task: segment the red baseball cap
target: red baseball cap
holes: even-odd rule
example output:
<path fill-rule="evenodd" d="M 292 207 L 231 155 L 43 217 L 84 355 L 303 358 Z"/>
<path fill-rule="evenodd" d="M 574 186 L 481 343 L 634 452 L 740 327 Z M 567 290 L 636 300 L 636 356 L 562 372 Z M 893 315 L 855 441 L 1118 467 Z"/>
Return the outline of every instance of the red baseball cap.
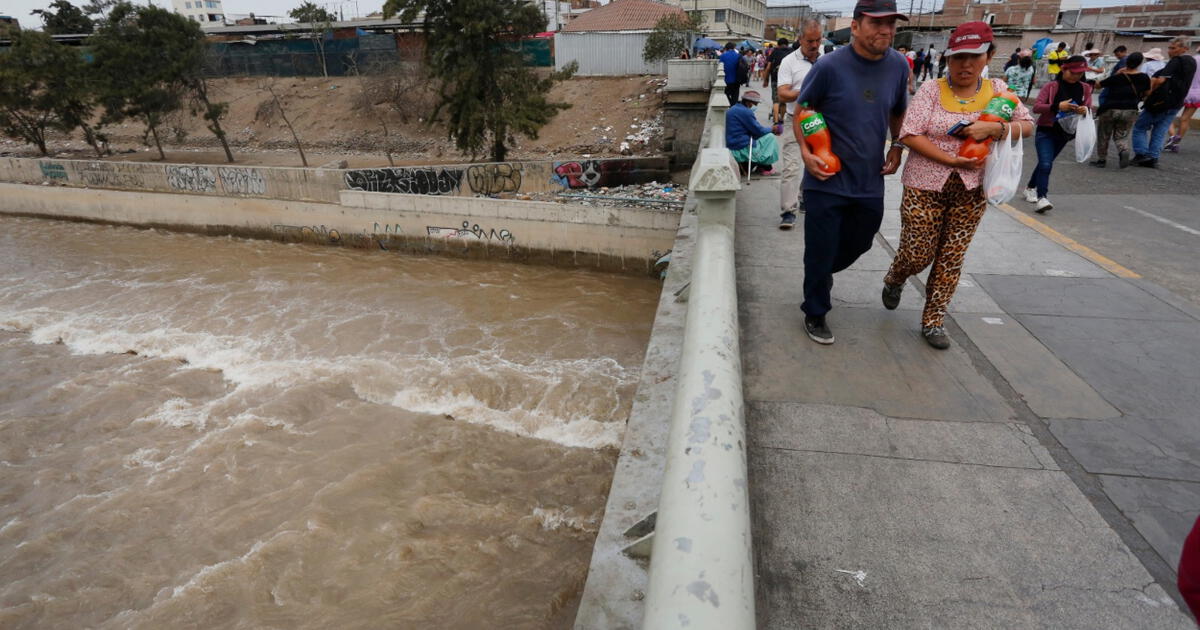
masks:
<path fill-rule="evenodd" d="M 994 40 L 992 28 L 986 23 L 981 21 L 965 22 L 958 26 L 952 33 L 949 40 L 946 54 L 950 56 L 960 54 L 983 54 L 987 52 Z"/>

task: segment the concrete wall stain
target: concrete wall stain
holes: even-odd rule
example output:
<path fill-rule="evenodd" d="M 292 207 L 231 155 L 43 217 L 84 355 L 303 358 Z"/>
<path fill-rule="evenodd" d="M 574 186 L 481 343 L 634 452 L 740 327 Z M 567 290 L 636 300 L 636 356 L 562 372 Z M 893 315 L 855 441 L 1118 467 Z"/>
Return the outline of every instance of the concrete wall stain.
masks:
<path fill-rule="evenodd" d="M 67 180 L 68 176 L 65 167 L 61 164 L 50 162 L 39 162 L 39 165 L 42 175 L 46 178 L 54 180 Z"/>

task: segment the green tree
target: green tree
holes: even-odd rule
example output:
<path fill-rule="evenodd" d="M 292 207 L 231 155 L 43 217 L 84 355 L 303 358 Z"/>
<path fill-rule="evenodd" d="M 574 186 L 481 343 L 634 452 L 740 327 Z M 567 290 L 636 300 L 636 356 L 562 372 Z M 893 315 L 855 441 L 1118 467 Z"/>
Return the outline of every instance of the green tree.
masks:
<path fill-rule="evenodd" d="M 54 0 L 47 9 L 32 10 L 31 14 L 39 16 L 43 22 L 43 31 L 50 34 L 89 34 L 93 32 L 93 23 L 82 10 L 66 0 Z"/>
<path fill-rule="evenodd" d="M 440 81 L 439 99 L 430 119 L 447 114 L 449 136 L 460 150 L 475 156 L 488 148 L 494 161 L 503 161 L 517 133 L 536 139 L 540 129 L 569 104 L 551 101 L 547 95 L 555 83 L 572 76 L 575 66 L 541 77 L 526 65 L 517 45 L 521 39 L 544 30 L 545 18 L 538 6 L 525 0 L 387 0 L 382 11 L 387 18 L 400 13 L 402 20 L 413 21 L 423 10 L 426 39 L 426 61 L 432 75 Z"/>
<path fill-rule="evenodd" d="M 288 15 L 299 22 L 312 24 L 323 23 L 336 21 L 336 16 L 325 9 L 316 5 L 312 2 L 306 1 L 299 6 L 289 11 Z"/>
<path fill-rule="evenodd" d="M 332 22 L 337 19 L 333 14 L 307 1 L 289 12 L 289 16 L 306 25 L 308 36 L 313 40 L 314 52 L 320 62 L 323 76 L 328 78 L 328 70 L 325 55 L 325 35 L 332 27 Z"/>
<path fill-rule="evenodd" d="M 165 159 L 158 131 L 166 116 L 188 103 L 193 113 L 203 115 L 207 125 L 221 143 L 229 161 L 233 161 L 220 121 L 227 109 L 224 103 L 212 103 L 202 71 L 206 49 L 205 37 L 197 24 L 181 15 L 153 6 L 136 6 L 123 1 L 113 7 L 106 21 L 89 41 L 95 57 L 96 72 L 101 85 L 100 98 L 105 110 L 104 122 L 112 122 L 134 117 L 145 123 L 148 136 L 152 137 L 161 159 Z"/>
<path fill-rule="evenodd" d="M 55 43 L 48 33 L 33 31 L 21 31 L 13 34 L 11 47 L 7 54 L 0 56 L 0 126 L 7 135 L 21 139 L 36 146 L 42 155 L 47 155 L 47 132 L 56 129 L 66 131 L 74 128 L 74 120 L 64 111 L 69 109 L 70 97 L 79 87 L 74 82 L 83 76 L 83 62 L 77 50 Z"/>
<path fill-rule="evenodd" d="M 697 12 L 693 12 L 686 15 L 675 14 L 662 17 L 657 23 L 645 42 L 643 50 L 643 60 L 648 63 L 675 58 L 684 50 L 690 50 L 692 41 L 697 33 L 701 32 L 703 23 L 703 16 Z"/>

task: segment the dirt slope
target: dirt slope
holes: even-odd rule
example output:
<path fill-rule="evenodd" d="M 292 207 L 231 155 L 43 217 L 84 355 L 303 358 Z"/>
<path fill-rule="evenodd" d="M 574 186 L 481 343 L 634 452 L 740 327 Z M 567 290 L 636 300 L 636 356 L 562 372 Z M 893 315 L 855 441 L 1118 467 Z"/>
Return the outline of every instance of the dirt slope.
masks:
<path fill-rule="evenodd" d="M 350 166 L 387 165 L 379 115 L 386 115 L 396 164 L 470 161 L 470 156 L 458 154 L 443 127 L 425 123 L 433 107 L 433 95 L 409 86 L 392 86 L 401 105 L 391 107 L 379 85 L 368 83 L 377 104 L 368 107 L 359 78 L 296 78 L 271 80 L 313 166 L 346 159 Z M 663 77 L 575 78 L 556 86 L 551 98 L 572 104 L 572 108 L 558 114 L 535 140 L 520 137 L 510 153 L 510 159 L 544 159 L 559 156 L 620 156 L 623 141 L 630 155 L 656 155 L 659 148 Z M 231 104 L 224 124 L 239 164 L 301 165 L 291 137 L 260 78 L 214 80 L 215 99 Z M 173 117 L 162 138 L 170 160 L 205 163 L 225 162 L 219 145 L 200 119 L 183 112 Z M 107 129 L 115 159 L 145 161 L 157 158 L 157 152 L 145 146 L 142 125 L 129 122 Z M 51 144 L 51 154 L 63 158 L 93 159 L 95 154 L 80 138 L 57 136 Z M 13 139 L 0 140 L 0 155 L 36 156 L 36 150 Z"/>

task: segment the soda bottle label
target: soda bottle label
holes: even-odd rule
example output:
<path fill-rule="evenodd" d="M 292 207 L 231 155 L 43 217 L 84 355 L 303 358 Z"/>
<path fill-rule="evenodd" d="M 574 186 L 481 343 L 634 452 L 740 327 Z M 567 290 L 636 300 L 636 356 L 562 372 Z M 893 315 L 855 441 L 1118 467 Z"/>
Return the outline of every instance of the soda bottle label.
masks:
<path fill-rule="evenodd" d="M 1000 97 L 993 97 L 989 102 L 982 114 L 991 114 L 1003 119 L 1005 121 L 1010 121 L 1014 113 L 1015 106 L 1010 100 Z"/>
<path fill-rule="evenodd" d="M 820 113 L 814 113 L 803 120 L 801 120 L 801 125 L 802 133 L 806 136 L 810 136 L 828 128 L 823 117 Z"/>

